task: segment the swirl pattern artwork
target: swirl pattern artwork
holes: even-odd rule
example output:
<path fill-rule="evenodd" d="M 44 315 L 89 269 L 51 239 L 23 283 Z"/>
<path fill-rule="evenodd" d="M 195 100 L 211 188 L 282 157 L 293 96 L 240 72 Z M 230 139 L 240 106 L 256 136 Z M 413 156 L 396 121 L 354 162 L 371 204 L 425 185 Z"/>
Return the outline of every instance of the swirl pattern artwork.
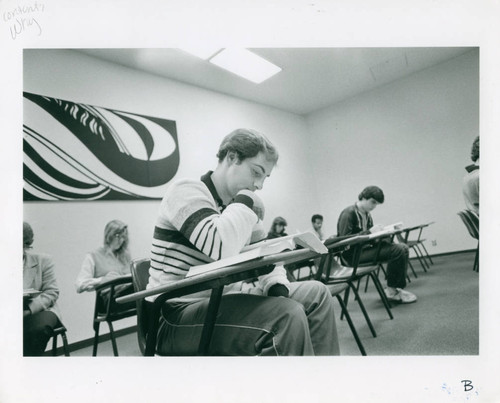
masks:
<path fill-rule="evenodd" d="M 23 117 L 23 176 L 24 182 L 23 201 L 60 201 L 157 199 L 163 197 L 168 183 L 176 174 L 179 164 L 179 151 L 176 125 L 175 121 L 115 110 L 24 92 Z"/>

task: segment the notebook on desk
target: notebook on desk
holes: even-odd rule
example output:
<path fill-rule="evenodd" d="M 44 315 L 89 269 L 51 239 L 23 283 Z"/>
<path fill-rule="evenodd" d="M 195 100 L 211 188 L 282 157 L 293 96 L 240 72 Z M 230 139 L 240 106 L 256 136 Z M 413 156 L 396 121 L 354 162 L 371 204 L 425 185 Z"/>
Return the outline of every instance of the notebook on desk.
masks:
<path fill-rule="evenodd" d="M 376 238 L 385 234 L 389 234 L 404 228 L 403 227 L 403 223 L 401 222 L 397 222 L 399 223 L 396 223 L 384 226 L 381 230 L 370 234 L 367 236 L 371 239 Z"/>
<path fill-rule="evenodd" d="M 190 277 L 204 273 L 262 257 L 282 252 L 288 250 L 293 250 L 299 247 L 311 250 L 320 254 L 328 253 L 328 250 L 318 237 L 310 231 L 298 234 L 290 235 L 284 237 L 271 239 L 258 242 L 244 247 L 239 254 L 206 264 L 191 267 L 185 277 Z"/>

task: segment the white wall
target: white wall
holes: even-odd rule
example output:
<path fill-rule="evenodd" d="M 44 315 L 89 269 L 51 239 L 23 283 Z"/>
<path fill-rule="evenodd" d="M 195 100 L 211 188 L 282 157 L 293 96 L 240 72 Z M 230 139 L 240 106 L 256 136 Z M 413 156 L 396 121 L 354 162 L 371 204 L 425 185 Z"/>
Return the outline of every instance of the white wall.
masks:
<path fill-rule="evenodd" d="M 355 202 L 360 191 L 367 185 L 379 185 L 384 191 L 387 200 L 373 212 L 374 222 L 387 224 L 401 221 L 405 224 L 412 225 L 435 221 L 425 232 L 425 239 L 438 241 L 436 247 L 427 242 L 430 254 L 476 248 L 477 244 L 468 234 L 456 212 L 465 208 L 461 191 L 461 183 L 465 172 L 464 167 L 471 163 L 469 156 L 473 139 L 479 134 L 479 50 L 473 50 L 459 57 L 427 69 L 400 80 L 311 114 L 307 118 L 311 139 L 309 151 L 314 158 L 313 169 L 327 233 L 336 233 L 337 218 L 343 208 Z"/>
<path fill-rule="evenodd" d="M 268 227 L 275 216 L 281 215 L 289 219 L 290 229 L 308 227 L 310 215 L 316 204 L 304 154 L 308 138 L 304 118 L 299 116 L 161 78 L 116 65 L 70 50 L 26 50 L 24 54 L 24 90 L 30 92 L 67 100 L 174 120 L 177 124 L 181 163 L 176 177 L 198 177 L 216 166 L 216 153 L 222 137 L 237 127 L 254 128 L 267 134 L 277 146 L 281 155 L 278 165 L 260 193 L 267 207 L 265 223 Z M 57 277 L 61 293 L 59 300 L 70 343 L 92 337 L 93 333 L 91 324 L 94 300 L 93 293 L 75 294 L 74 283 L 85 253 L 101 245 L 105 223 L 114 218 L 122 220 L 129 225 L 132 257 L 149 256 L 150 243 L 159 201 L 97 201 L 93 202 L 24 202 L 24 219 L 32 224 L 35 232 L 34 250 L 51 254 L 55 261 Z M 135 319 L 131 319 L 117 322 L 117 329 L 135 324 Z M 102 325 L 103 331 L 107 333 L 107 325 Z"/>

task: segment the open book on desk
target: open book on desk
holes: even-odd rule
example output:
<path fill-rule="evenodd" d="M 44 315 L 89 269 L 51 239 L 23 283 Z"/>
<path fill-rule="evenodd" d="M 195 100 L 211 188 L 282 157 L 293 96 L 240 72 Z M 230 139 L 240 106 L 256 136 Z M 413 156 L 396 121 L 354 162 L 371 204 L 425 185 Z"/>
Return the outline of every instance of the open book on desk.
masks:
<path fill-rule="evenodd" d="M 241 253 L 220 260 L 205 264 L 191 267 L 185 277 L 189 277 L 197 275 L 221 268 L 230 266 L 262 257 L 282 252 L 288 250 L 293 250 L 299 247 L 311 250 L 320 254 L 328 253 L 328 250 L 318 237 L 310 231 L 293 235 L 261 241 L 248 245 L 242 249 Z"/>
<path fill-rule="evenodd" d="M 397 223 L 385 226 L 379 231 L 369 234 L 368 235 L 369 239 L 371 239 L 376 238 L 385 234 L 390 234 L 399 230 L 403 229 L 403 225 L 402 221 Z"/>

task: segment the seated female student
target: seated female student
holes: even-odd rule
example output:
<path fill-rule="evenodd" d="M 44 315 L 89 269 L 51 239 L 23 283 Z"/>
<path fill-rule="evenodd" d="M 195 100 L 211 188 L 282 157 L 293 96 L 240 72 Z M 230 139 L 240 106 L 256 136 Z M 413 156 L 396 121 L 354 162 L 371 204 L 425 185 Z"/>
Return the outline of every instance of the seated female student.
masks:
<path fill-rule="evenodd" d="M 76 281 L 76 289 L 78 293 L 86 291 L 93 291 L 100 284 L 111 279 L 130 274 L 130 267 L 131 259 L 128 247 L 129 241 L 128 236 L 127 225 L 121 221 L 117 220 L 112 220 L 106 224 L 104 231 L 104 245 L 86 255 L 82 264 L 81 269 Z M 132 293 L 133 289 L 132 284 L 123 284 L 115 286 L 115 297 Z M 109 293 L 109 289 L 103 289 L 101 293 L 105 307 L 107 305 Z"/>
<path fill-rule="evenodd" d="M 47 343 L 52 336 L 55 328 L 61 325 L 59 320 L 60 314 L 58 307 L 56 303 L 59 293 L 54 271 L 54 265 L 50 256 L 43 254 L 36 254 L 27 252 L 32 248 L 34 237 L 33 230 L 27 222 L 23 222 L 23 339 L 23 356 L 41 356 L 45 350 Z"/>
<path fill-rule="evenodd" d="M 276 217 L 273 221 L 272 225 L 269 232 L 268 231 L 267 239 L 272 239 L 280 237 L 283 237 L 288 235 L 285 231 L 287 224 L 286 220 L 282 217 Z"/>

